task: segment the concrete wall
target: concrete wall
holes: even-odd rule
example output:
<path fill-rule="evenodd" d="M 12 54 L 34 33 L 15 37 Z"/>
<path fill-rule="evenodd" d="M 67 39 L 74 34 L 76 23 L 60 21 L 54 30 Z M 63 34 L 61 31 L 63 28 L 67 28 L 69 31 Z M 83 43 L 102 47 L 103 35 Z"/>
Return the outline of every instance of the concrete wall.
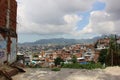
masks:
<path fill-rule="evenodd" d="M 0 64 L 1 66 L 4 62 L 5 61 L 7 60 L 7 55 L 6 51 L 7 43 L 6 41 L 0 33 Z"/>
<path fill-rule="evenodd" d="M 10 50 L 10 54 L 8 54 L 8 61 L 10 64 L 14 62 L 15 60 L 16 62 L 17 57 L 16 59 L 17 55 L 16 52 L 17 54 L 17 47 L 16 49 L 17 45 L 17 39 L 15 38 L 11 38 L 11 43 Z"/>

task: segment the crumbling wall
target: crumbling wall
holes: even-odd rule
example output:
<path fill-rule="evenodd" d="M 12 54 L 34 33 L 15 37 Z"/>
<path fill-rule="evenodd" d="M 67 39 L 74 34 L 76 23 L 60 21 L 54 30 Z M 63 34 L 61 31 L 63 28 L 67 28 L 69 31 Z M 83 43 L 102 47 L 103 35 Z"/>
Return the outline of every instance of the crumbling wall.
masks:
<path fill-rule="evenodd" d="M 16 23 L 17 8 L 17 4 L 16 0 L 0 0 L 0 65 L 1 65 L 5 62 L 7 62 L 11 64 L 12 63 L 16 61 L 17 45 L 17 38 L 16 27 L 17 21 Z"/>
<path fill-rule="evenodd" d="M 17 55 L 16 56 L 17 51 L 17 39 L 12 37 L 11 36 L 11 41 L 10 50 L 10 54 L 8 54 L 8 59 L 9 63 L 14 63 L 12 62 L 16 61 L 17 57 L 16 59 Z"/>
<path fill-rule="evenodd" d="M 0 65 L 2 65 L 7 59 L 7 55 L 6 50 L 7 42 L 6 41 L 0 33 Z"/>

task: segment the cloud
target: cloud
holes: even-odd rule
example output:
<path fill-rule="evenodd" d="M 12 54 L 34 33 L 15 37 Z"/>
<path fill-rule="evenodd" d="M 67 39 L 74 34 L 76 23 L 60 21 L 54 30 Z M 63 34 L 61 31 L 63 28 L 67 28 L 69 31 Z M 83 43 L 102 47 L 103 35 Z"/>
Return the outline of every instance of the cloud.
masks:
<path fill-rule="evenodd" d="M 114 31 L 114 23 L 113 22 L 109 20 L 109 16 L 111 16 L 109 14 L 103 11 L 94 11 L 92 12 L 91 13 L 89 23 L 86 27 L 83 28 L 82 33 L 92 33 L 97 34 L 95 33 L 100 34 L 109 34 Z"/>
<path fill-rule="evenodd" d="M 90 37 L 97 34 L 97 35 L 102 34 L 109 34 L 116 33 L 120 34 L 120 27 L 119 29 L 120 21 L 120 8 L 119 6 L 120 0 L 97 0 L 99 1 L 101 1 L 105 3 L 105 9 L 101 11 L 102 10 L 92 11 L 90 12 L 89 23 L 81 30 L 77 30 L 77 28 L 80 27 L 76 24 L 81 21 L 83 17 L 78 13 L 89 11 L 92 10 L 93 6 L 93 5 L 96 1 L 96 0 L 16 0 L 19 2 L 18 5 L 18 33 L 36 34 L 41 35 L 68 35 L 80 37 Z"/>
<path fill-rule="evenodd" d="M 120 14 L 119 16 L 120 12 L 120 8 L 119 6 L 120 0 L 98 0 L 104 2 L 106 5 L 105 10 L 101 11 L 97 10 L 99 11 L 92 11 L 90 15 L 89 22 L 89 24 L 84 27 L 83 30 L 80 31 L 80 33 L 87 34 L 120 34 L 120 27 L 119 29 L 120 21 Z"/>
<path fill-rule="evenodd" d="M 119 16 L 120 12 L 120 7 L 118 6 L 120 6 L 119 2 L 120 4 L 120 0 L 114 0 L 116 1 L 110 0 L 101 0 L 106 3 L 106 9 L 105 7 L 106 12 L 108 12 L 110 14 L 112 19 L 115 20 L 119 20 L 120 18 L 120 14 Z"/>
<path fill-rule="evenodd" d="M 42 34 L 42 35 L 45 34 L 43 35 L 53 34 L 51 35 L 56 34 L 56 35 L 59 34 L 57 35 L 64 34 L 69 34 L 73 31 L 75 30 L 77 21 L 81 20 L 82 18 L 81 17 L 74 14 L 75 15 L 71 14 L 73 15 L 65 15 L 63 18 L 66 24 L 59 25 L 55 24 L 46 24 L 32 23 L 34 22 L 30 23 L 29 22 L 23 23 L 25 25 L 23 27 L 19 27 L 19 32 L 24 33 L 29 33 Z"/>
<path fill-rule="evenodd" d="M 68 24 L 75 24 L 77 21 L 82 20 L 82 17 L 80 17 L 76 15 L 65 15 L 64 17 L 64 21 Z"/>
<path fill-rule="evenodd" d="M 77 15 L 80 12 L 88 11 L 88 10 L 92 9 L 92 4 L 96 1 L 94 0 L 30 0 L 16 0 L 19 2 L 18 7 L 18 33 L 28 33 L 43 34 L 49 35 L 50 34 L 71 34 L 76 31 L 75 30 L 77 27 L 77 22 L 81 20 L 82 18 L 81 16 Z"/>

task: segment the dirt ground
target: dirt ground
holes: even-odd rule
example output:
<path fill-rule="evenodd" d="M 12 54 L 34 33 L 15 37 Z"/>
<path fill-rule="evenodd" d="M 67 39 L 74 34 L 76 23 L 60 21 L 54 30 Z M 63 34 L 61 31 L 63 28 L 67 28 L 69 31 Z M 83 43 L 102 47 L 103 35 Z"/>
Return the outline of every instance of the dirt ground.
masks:
<path fill-rule="evenodd" d="M 105 69 L 96 69 L 92 70 L 80 69 L 61 69 L 61 71 L 55 72 L 56 71 L 51 71 L 50 69 L 40 68 L 36 68 L 38 69 L 34 68 L 30 69 L 30 68 L 25 69 L 26 71 L 26 73 L 20 73 L 17 75 L 13 77 L 12 76 L 13 80 L 120 80 L 120 67 L 109 67 Z"/>

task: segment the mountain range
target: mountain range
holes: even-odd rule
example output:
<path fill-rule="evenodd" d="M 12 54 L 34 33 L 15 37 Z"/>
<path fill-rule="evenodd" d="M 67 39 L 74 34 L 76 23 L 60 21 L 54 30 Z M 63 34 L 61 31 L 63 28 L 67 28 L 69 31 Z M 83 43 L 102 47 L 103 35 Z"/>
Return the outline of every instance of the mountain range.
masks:
<path fill-rule="evenodd" d="M 71 39 L 59 38 L 45 39 L 38 40 L 34 42 L 31 42 L 19 43 L 19 45 L 29 45 L 27 46 L 34 45 L 46 45 L 50 44 L 59 45 L 66 45 L 75 44 L 79 43 L 77 44 L 81 43 L 85 43 L 88 44 L 96 42 L 97 40 L 101 38 L 102 37 L 95 37 L 91 39 Z"/>

